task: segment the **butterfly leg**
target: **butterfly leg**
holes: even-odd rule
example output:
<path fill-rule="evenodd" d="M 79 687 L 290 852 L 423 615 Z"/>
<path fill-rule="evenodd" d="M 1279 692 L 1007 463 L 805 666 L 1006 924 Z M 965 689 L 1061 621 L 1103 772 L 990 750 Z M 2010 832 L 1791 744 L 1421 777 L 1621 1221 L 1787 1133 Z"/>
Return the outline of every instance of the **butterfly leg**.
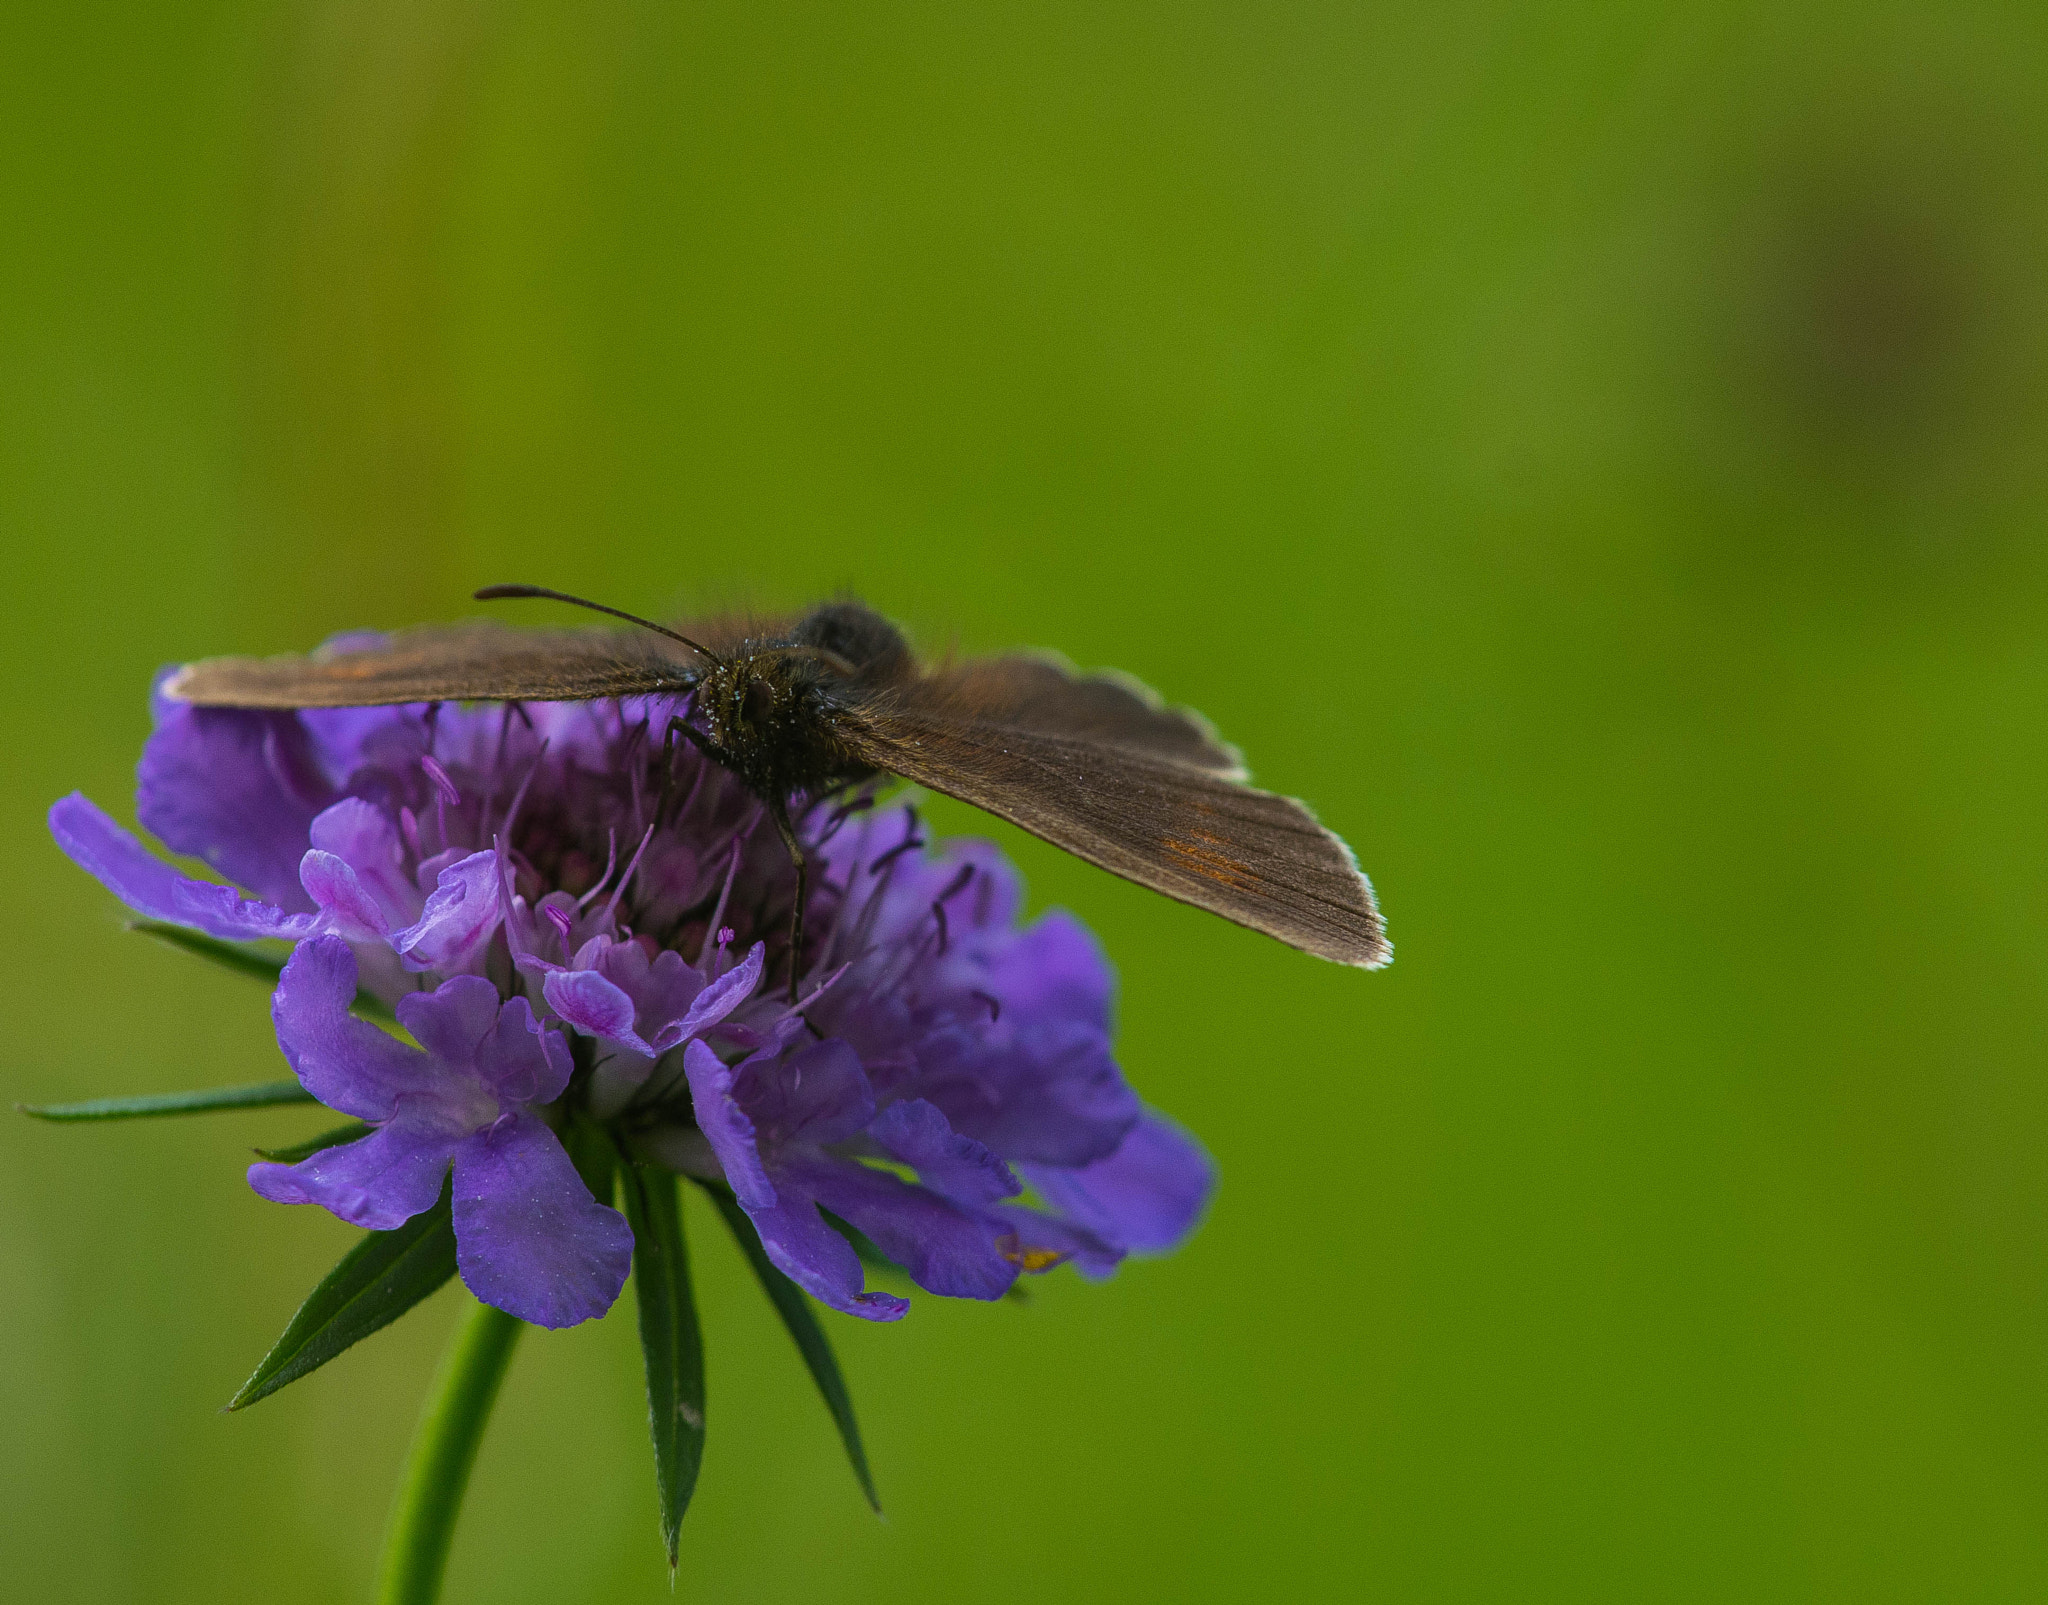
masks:
<path fill-rule="evenodd" d="M 802 965 L 805 906 L 807 898 L 807 860 L 789 818 L 785 799 L 775 798 L 766 803 L 768 813 L 790 856 L 795 872 L 795 899 L 791 920 L 789 997 L 792 1002 L 796 1001 Z"/>
<path fill-rule="evenodd" d="M 674 758 L 679 734 L 690 741 L 707 759 L 724 767 L 730 767 L 727 755 L 702 732 L 687 723 L 682 716 L 672 716 L 666 728 L 661 757 L 662 788 L 655 814 L 657 824 L 665 822 L 674 786 Z"/>

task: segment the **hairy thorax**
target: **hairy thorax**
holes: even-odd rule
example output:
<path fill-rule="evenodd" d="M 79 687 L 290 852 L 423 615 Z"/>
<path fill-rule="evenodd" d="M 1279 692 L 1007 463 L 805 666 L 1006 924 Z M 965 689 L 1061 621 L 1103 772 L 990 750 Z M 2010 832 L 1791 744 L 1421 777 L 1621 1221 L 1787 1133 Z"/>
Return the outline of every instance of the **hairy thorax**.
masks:
<path fill-rule="evenodd" d="M 813 796 L 869 777 L 873 769 L 855 760 L 838 731 L 844 690 L 888 684 L 911 670 L 908 649 L 894 627 L 857 603 L 833 603 L 820 607 L 800 621 L 787 640 L 748 642 L 706 668 L 696 685 L 696 710 L 718 759 L 759 796 L 776 799 L 799 793 Z"/>

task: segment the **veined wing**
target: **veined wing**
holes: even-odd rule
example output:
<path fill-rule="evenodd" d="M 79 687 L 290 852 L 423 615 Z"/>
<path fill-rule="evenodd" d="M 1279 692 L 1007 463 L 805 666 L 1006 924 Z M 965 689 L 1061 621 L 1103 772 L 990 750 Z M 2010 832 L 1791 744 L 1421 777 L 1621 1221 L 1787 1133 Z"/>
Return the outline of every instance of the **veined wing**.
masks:
<path fill-rule="evenodd" d="M 581 700 L 687 689 L 696 680 L 700 660 L 685 647 L 648 631 L 520 629 L 485 619 L 421 628 L 355 643 L 347 639 L 310 654 L 262 658 L 221 656 L 186 665 L 164 682 L 165 695 L 196 705 L 292 709 L 463 700 Z"/>
<path fill-rule="evenodd" d="M 1241 755 L 1193 710 L 1166 706 L 1156 694 L 1133 678 L 1114 672 L 1079 674 L 1052 655 L 1014 654 L 962 661 L 933 668 L 903 693 L 919 708 L 964 724 L 986 723 L 1145 753 L 1230 779 L 1244 778 Z"/>
<path fill-rule="evenodd" d="M 1209 771 L 1105 738 L 1067 736 L 924 708 L 914 686 L 902 695 L 883 695 L 848 715 L 844 732 L 861 761 L 980 807 L 1120 876 L 1338 963 L 1377 969 L 1392 957 L 1372 891 L 1345 844 L 1319 824 L 1306 806 Z"/>

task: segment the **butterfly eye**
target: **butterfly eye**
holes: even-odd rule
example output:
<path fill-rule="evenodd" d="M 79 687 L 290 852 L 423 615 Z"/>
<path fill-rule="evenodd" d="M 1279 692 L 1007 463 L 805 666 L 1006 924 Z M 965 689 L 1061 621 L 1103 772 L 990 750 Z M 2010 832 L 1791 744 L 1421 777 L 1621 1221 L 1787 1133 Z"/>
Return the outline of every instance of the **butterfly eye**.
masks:
<path fill-rule="evenodd" d="M 748 683 L 742 697 L 742 713 L 745 720 L 751 723 L 762 723 L 767 721 L 775 711 L 776 699 L 773 690 L 764 680 L 754 679 Z"/>

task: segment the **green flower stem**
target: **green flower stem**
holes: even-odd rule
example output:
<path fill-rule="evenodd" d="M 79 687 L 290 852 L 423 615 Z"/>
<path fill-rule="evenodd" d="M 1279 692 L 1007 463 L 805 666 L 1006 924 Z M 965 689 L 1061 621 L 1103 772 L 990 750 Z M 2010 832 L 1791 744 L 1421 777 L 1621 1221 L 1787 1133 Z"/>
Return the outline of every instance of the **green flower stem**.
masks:
<path fill-rule="evenodd" d="M 387 1535 L 377 1596 L 378 1605 L 430 1605 L 437 1599 L 455 1522 L 483 1432 L 523 1322 L 490 1306 L 477 1304 L 458 1329 L 437 1374 L 394 1506 Z"/>

